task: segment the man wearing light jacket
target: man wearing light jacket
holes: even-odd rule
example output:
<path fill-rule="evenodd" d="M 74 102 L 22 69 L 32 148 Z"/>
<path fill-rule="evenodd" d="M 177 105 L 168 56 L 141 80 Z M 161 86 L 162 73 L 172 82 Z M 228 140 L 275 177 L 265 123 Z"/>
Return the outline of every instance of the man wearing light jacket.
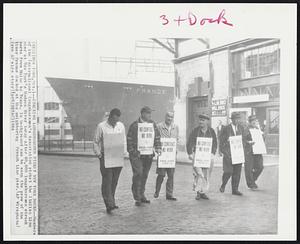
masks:
<path fill-rule="evenodd" d="M 158 198 L 162 183 L 166 174 L 167 174 L 168 178 L 166 184 L 166 199 L 175 201 L 177 200 L 173 195 L 174 176 L 175 168 L 158 168 L 157 166 L 156 174 L 157 172 L 156 185 L 156 189 L 154 195 L 155 198 Z M 174 112 L 167 112 L 165 117 L 165 121 L 161 122 L 157 126 L 160 132 L 161 137 L 170 138 L 174 138 L 178 141 L 179 131 L 178 126 L 173 123 L 174 117 Z"/>
<path fill-rule="evenodd" d="M 108 133 L 111 134 L 122 134 L 124 147 L 124 155 L 127 151 L 126 138 L 125 128 L 122 122 L 118 121 L 121 115 L 121 113 L 119 109 L 116 108 L 111 110 L 109 114 L 108 119 L 98 124 L 95 134 L 94 139 L 94 151 L 96 155 L 100 161 L 100 169 L 102 177 L 102 181 L 101 190 L 103 199 L 106 206 L 107 213 L 111 214 L 111 211 L 119 207 L 115 204 L 115 193 L 118 182 L 119 177 L 122 167 L 118 167 L 106 168 L 104 160 L 104 134 Z"/>

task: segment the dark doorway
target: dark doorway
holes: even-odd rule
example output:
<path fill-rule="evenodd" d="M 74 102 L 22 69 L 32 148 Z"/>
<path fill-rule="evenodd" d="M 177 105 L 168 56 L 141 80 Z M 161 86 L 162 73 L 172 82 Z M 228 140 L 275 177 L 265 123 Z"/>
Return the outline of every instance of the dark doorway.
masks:
<path fill-rule="evenodd" d="M 196 97 L 192 97 L 188 98 L 187 107 L 188 112 L 187 117 L 187 139 L 192 129 L 193 129 L 198 126 L 198 119 L 199 114 L 205 113 L 205 114 L 209 115 L 208 98 L 208 96 L 198 96 Z"/>

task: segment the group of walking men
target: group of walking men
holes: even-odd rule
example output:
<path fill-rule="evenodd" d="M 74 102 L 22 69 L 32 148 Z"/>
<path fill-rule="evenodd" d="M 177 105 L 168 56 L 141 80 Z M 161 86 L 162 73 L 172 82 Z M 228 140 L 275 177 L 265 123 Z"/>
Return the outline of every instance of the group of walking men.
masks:
<path fill-rule="evenodd" d="M 115 193 L 122 166 L 111 167 L 106 167 L 104 153 L 105 155 L 105 135 L 110 134 L 116 134 L 120 136 L 124 150 L 124 157 L 128 152 L 133 174 L 131 188 L 136 207 L 146 204 L 151 202 L 145 195 L 145 188 L 148 176 L 155 154 L 160 157 L 162 153 L 162 147 L 161 138 L 175 138 L 178 143 L 179 131 L 178 126 L 173 123 L 174 119 L 174 112 L 167 112 L 164 121 L 157 124 L 151 119 L 152 109 L 146 106 L 141 109 L 139 118 L 131 124 L 126 137 L 124 124 L 120 121 L 121 111 L 116 108 L 111 110 L 107 119 L 98 124 L 94 138 L 94 151 L 100 162 L 100 169 L 102 177 L 102 181 L 101 190 L 107 213 L 111 213 L 113 210 L 118 208 L 115 202 Z M 258 189 L 255 182 L 262 171 L 263 167 L 262 155 L 255 155 L 252 151 L 252 146 L 254 143 L 248 130 L 242 127 L 239 123 L 240 115 L 236 112 L 231 115 L 231 123 L 223 128 L 218 137 L 218 141 L 215 131 L 209 125 L 210 118 L 204 114 L 199 114 L 199 126 L 193 129 L 189 136 L 187 143 L 187 151 L 189 159 L 195 161 L 195 152 L 198 137 L 212 138 L 211 153 L 211 159 L 209 167 L 198 167 L 193 164 L 193 189 L 196 193 L 196 200 L 205 199 L 209 199 L 207 195 L 209 188 L 209 183 L 214 163 L 219 141 L 219 150 L 223 156 L 223 174 L 220 192 L 224 193 L 226 185 L 231 176 L 232 192 L 233 195 L 243 195 L 238 189 L 240 180 L 242 164 L 232 164 L 229 137 L 238 135 L 242 136 L 243 145 L 245 156 L 245 172 L 247 184 L 250 189 Z M 174 178 L 175 167 L 162 168 L 157 165 L 156 173 L 157 174 L 154 198 L 158 198 L 164 178 L 167 174 L 166 191 L 166 200 L 177 201 L 173 194 Z M 150 129 L 145 135 L 151 134 L 153 146 L 151 153 L 145 153 L 138 146 L 140 124 L 149 123 Z M 249 116 L 249 128 L 257 128 L 258 122 L 255 116 Z"/>

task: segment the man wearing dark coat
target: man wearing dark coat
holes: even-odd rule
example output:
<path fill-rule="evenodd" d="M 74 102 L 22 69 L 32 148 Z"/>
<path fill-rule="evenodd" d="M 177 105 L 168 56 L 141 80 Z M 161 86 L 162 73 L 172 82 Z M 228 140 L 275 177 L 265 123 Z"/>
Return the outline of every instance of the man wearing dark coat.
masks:
<path fill-rule="evenodd" d="M 197 167 L 193 166 L 193 176 L 194 174 L 193 190 L 197 192 L 196 200 L 204 199 L 209 200 L 207 194 L 209 190 L 209 185 L 210 177 L 215 159 L 215 156 L 217 148 L 217 140 L 216 135 L 213 129 L 209 125 L 208 127 L 208 122 L 210 118 L 204 114 L 199 114 L 199 126 L 193 129 L 189 137 L 187 144 L 187 152 L 189 156 L 189 159 L 194 160 L 195 151 L 196 149 L 197 137 L 205 137 L 212 138 L 211 159 L 210 167 L 208 168 Z"/>
<path fill-rule="evenodd" d="M 145 187 L 149 172 L 152 164 L 153 158 L 155 155 L 154 150 L 159 156 L 161 153 L 161 148 L 160 133 L 157 127 L 155 122 L 151 118 L 151 114 L 153 110 L 147 106 L 146 106 L 141 109 L 141 116 L 135 121 L 130 125 L 127 136 L 127 150 L 129 154 L 129 157 L 132 168 L 133 173 L 132 182 L 132 191 L 136 206 L 140 206 L 144 203 L 150 203 L 150 200 L 147 199 L 145 195 Z M 153 148 L 152 153 L 148 155 L 144 154 L 138 150 L 138 123 L 148 123 L 152 125 L 152 130 L 151 134 L 154 133 Z"/>
<path fill-rule="evenodd" d="M 223 128 L 220 138 L 220 150 L 223 155 L 223 169 L 222 184 L 220 188 L 220 192 L 223 193 L 225 190 L 226 184 L 231 177 L 232 193 L 234 195 L 242 196 L 242 193 L 238 189 L 241 175 L 242 163 L 238 164 L 232 164 L 232 161 L 230 147 L 229 137 L 233 136 L 242 135 L 243 147 L 245 146 L 245 142 L 244 129 L 239 123 L 240 118 L 240 114 L 234 111 L 231 115 L 231 123 Z"/>

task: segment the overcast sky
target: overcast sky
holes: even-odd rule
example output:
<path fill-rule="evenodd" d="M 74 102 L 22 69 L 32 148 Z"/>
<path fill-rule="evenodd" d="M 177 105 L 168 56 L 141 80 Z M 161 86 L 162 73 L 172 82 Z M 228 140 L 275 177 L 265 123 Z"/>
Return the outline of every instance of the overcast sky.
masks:
<path fill-rule="evenodd" d="M 170 52 L 164 49 L 139 48 L 135 48 L 136 41 L 150 41 L 150 39 L 110 39 L 106 39 L 68 38 L 60 39 L 38 39 L 38 56 L 39 78 L 39 85 L 44 86 L 48 84 L 44 77 L 55 77 L 81 79 L 121 81 L 128 82 L 134 82 L 150 84 L 155 84 L 159 81 L 161 85 L 172 86 L 174 83 L 174 76 L 172 73 L 150 72 L 138 72 L 136 75 L 129 73 L 135 69 L 130 68 L 130 64 L 127 64 L 100 62 L 100 57 L 114 57 L 158 59 L 169 60 L 171 65 L 171 61 L 174 57 Z M 181 55 L 187 55 L 205 50 L 205 46 L 197 40 L 194 39 L 180 44 L 180 51 Z M 211 48 L 229 43 L 231 41 L 219 40 L 210 40 Z"/>

